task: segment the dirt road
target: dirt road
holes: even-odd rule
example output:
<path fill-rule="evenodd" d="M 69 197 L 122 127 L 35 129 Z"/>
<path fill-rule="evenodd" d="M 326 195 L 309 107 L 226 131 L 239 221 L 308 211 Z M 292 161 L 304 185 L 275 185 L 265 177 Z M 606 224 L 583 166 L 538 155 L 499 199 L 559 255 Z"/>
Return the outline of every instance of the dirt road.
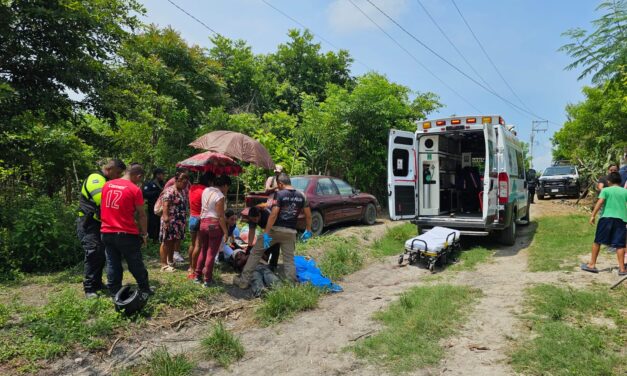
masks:
<path fill-rule="evenodd" d="M 240 337 L 246 351 L 244 358 L 226 370 L 208 362 L 198 363 L 197 374 L 234 375 L 268 374 L 283 375 L 376 375 L 387 374 L 384 370 L 358 359 L 346 348 L 362 337 L 377 332 L 378 324 L 371 319 L 373 313 L 385 307 L 401 293 L 414 286 L 434 282 L 423 281 L 424 277 L 430 274 L 427 270 L 415 267 L 397 267 L 395 255 L 375 263 L 349 276 L 341 282 L 344 292 L 323 297 L 317 309 L 299 314 L 292 320 L 266 328 L 257 327 L 249 320 L 235 320 L 226 324 Z M 565 273 L 527 273 L 527 248 L 532 240 L 534 224 L 521 228 L 517 242 L 513 247 L 495 247 L 496 253 L 492 261 L 481 265 L 474 271 L 456 272 L 444 270 L 436 282 L 462 284 L 480 288 L 484 294 L 476 306 L 467 308 L 472 311 L 469 319 L 456 337 L 445 340 L 443 344 L 447 349 L 447 355 L 436 367 L 414 371 L 416 375 L 438 374 L 453 375 L 507 375 L 514 374 L 507 362 L 507 353 L 512 339 L 517 337 L 523 330 L 517 316 L 520 312 L 525 286 L 531 283 L 561 281 Z M 173 353 L 192 353 L 198 350 L 199 328 L 206 327 L 207 323 L 179 332 L 166 332 L 158 336 L 143 340 L 142 356 L 146 356 L 151 348 L 162 345 Z M 138 342 L 115 353 L 113 359 L 93 363 L 85 367 L 71 367 L 74 374 L 105 374 L 110 365 L 122 359 L 137 347 Z M 551 201 L 542 201 L 532 206 L 532 218 L 547 215 L 566 215 L 572 213 L 577 209 Z M 338 235 L 354 235 L 371 241 L 382 235 L 390 222 L 371 227 L 355 227 L 337 231 Z M 589 282 L 589 276 L 572 272 L 567 283 L 584 284 Z M 486 240 L 479 240 L 479 244 L 494 246 Z"/>

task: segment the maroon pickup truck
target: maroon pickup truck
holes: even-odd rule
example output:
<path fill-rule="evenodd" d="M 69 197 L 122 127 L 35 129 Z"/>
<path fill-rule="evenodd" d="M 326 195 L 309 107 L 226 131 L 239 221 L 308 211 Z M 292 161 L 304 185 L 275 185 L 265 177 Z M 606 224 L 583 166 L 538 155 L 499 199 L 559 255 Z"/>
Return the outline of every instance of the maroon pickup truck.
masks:
<path fill-rule="evenodd" d="M 343 222 L 360 221 L 369 225 L 374 224 L 381 208 L 376 198 L 372 195 L 360 192 L 341 179 L 328 176 L 311 175 L 291 176 L 292 186 L 305 193 L 312 211 L 312 232 L 318 236 L 326 226 Z M 246 207 L 266 204 L 269 195 L 265 192 L 252 192 L 245 197 Z M 304 216 L 301 212 L 297 226 L 298 230 L 304 230 L 305 226 Z M 242 217 L 247 217 L 248 209 L 243 209 Z"/>

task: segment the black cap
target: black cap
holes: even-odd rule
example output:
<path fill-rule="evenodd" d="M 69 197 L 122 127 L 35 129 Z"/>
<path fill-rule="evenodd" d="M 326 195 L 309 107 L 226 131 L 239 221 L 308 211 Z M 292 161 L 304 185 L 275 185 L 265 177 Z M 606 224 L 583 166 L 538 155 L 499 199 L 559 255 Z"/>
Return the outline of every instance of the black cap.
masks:
<path fill-rule="evenodd" d="M 165 173 L 164 169 L 160 168 L 155 168 L 153 171 L 153 175 L 161 174 Z"/>

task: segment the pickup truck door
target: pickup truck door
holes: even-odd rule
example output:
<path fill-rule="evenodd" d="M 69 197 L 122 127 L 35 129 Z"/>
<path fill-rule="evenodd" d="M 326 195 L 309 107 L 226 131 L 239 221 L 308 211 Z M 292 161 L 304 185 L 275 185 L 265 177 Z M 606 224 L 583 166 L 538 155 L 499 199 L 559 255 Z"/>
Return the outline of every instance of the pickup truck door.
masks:
<path fill-rule="evenodd" d="M 388 149 L 388 191 L 389 203 L 388 201 L 389 215 L 391 220 L 413 219 L 418 216 L 418 205 L 417 181 L 416 136 L 414 132 L 402 131 L 392 129 L 389 134 Z"/>
<path fill-rule="evenodd" d="M 487 226 L 495 221 L 498 210 L 497 190 L 498 178 L 498 171 L 497 140 L 494 125 L 490 124 L 485 124 L 483 125 L 485 148 L 485 164 L 483 178 L 483 208 L 482 217 Z"/>

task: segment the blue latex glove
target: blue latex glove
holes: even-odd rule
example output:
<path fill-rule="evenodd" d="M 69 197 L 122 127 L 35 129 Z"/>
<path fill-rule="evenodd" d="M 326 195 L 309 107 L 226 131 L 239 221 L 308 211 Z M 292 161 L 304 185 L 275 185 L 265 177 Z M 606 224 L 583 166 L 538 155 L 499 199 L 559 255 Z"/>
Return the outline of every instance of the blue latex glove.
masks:
<path fill-rule="evenodd" d="M 305 242 L 313 236 L 311 235 L 313 235 L 311 231 L 305 230 L 301 238 L 304 242 Z"/>
<path fill-rule="evenodd" d="M 271 244 L 272 238 L 267 233 L 263 233 L 263 241 L 264 249 L 266 249 L 270 247 L 270 242 Z"/>

